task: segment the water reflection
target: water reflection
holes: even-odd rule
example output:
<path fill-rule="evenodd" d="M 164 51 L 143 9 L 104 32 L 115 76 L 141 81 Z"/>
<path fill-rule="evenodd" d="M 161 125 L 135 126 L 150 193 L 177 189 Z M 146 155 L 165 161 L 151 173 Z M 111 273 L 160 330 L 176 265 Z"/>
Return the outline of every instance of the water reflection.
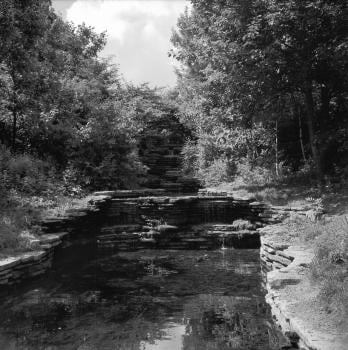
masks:
<path fill-rule="evenodd" d="M 229 349 L 252 350 L 271 350 L 278 349 L 276 331 L 272 325 L 261 288 L 258 251 L 249 250 L 187 251 L 145 251 L 102 254 L 91 246 L 84 252 L 71 252 L 66 259 L 60 259 L 49 275 L 1 300 L 0 315 L 0 349 L 19 350 L 195 350 L 225 350 Z"/>
<path fill-rule="evenodd" d="M 146 341 L 141 341 L 140 344 L 139 350 L 161 350 L 176 349 L 180 350 L 183 349 L 183 336 L 186 332 L 186 326 L 183 324 L 171 323 L 165 324 L 164 336 L 152 342 Z"/>

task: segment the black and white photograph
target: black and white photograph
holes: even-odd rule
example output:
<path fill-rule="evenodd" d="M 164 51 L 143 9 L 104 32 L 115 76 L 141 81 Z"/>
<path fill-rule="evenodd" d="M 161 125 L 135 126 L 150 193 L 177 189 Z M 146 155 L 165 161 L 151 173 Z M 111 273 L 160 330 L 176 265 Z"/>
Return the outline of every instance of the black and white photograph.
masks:
<path fill-rule="evenodd" d="M 348 0 L 0 0 L 0 350 L 348 350 Z"/>

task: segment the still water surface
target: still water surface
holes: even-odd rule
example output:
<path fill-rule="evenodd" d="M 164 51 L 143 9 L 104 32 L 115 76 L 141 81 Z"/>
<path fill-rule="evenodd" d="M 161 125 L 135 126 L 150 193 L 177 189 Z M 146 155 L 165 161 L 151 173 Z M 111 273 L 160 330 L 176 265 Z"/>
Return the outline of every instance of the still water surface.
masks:
<path fill-rule="evenodd" d="M 272 323 L 261 286 L 259 250 L 176 251 L 172 250 L 143 250 L 135 252 L 107 252 L 98 250 L 94 245 L 81 248 L 70 248 L 64 251 L 64 255 L 55 261 L 54 268 L 45 276 L 19 289 L 0 300 L 0 350 L 195 350 L 264 350 L 277 349 L 274 339 Z"/>

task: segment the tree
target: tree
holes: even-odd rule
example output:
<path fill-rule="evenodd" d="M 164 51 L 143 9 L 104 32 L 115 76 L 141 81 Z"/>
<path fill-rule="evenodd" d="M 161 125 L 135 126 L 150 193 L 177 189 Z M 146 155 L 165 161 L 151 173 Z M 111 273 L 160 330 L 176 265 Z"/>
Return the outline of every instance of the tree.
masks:
<path fill-rule="evenodd" d="M 337 116 L 334 110 L 330 110 L 330 106 L 336 98 L 347 92 L 344 81 L 347 74 L 347 64 L 341 64 L 347 61 L 347 50 L 342 50 L 347 44 L 347 34 L 346 19 L 348 15 L 345 1 L 333 1 L 322 0 L 320 1 L 268 1 L 268 10 L 264 32 L 270 33 L 271 41 L 268 47 L 271 53 L 270 60 L 278 63 L 279 75 L 282 80 L 287 81 L 291 91 L 303 97 L 306 113 L 310 145 L 317 172 L 319 178 L 323 177 L 323 167 L 321 154 L 325 147 L 326 130 L 335 131 L 331 129 Z"/>
<path fill-rule="evenodd" d="M 156 93 L 145 87 L 134 87 L 122 85 L 117 68 L 98 56 L 106 41 L 105 33 L 98 34 L 91 28 L 84 25 L 75 26 L 56 15 L 50 5 L 50 1 L 32 0 L 20 1 L 6 0 L 1 4 L 0 23 L 1 31 L 0 63 L 1 115 L 1 141 L 19 153 L 26 152 L 50 161 L 62 176 L 88 188 L 103 187 L 114 188 L 131 186 L 142 169 L 137 157 L 137 144 L 136 137 L 151 114 L 160 113 L 156 105 L 162 103 Z"/>
<path fill-rule="evenodd" d="M 22 1 L 6 0 L 1 4 L 0 19 L 0 32 L 1 34 L 0 59 L 6 70 L 6 75 L 11 79 L 10 90 L 8 97 L 7 105 L 12 115 L 12 137 L 11 144 L 14 151 L 16 147 L 16 142 L 18 118 L 23 117 L 26 107 L 30 105 L 32 100 L 32 84 L 36 77 L 36 71 L 34 68 L 38 63 L 38 47 L 40 42 L 43 38 L 49 24 L 49 1 L 33 0 Z"/>
<path fill-rule="evenodd" d="M 344 1 L 314 0 L 275 1 L 271 0 L 252 0 L 248 1 L 230 0 L 199 1 L 193 0 L 191 13 L 187 12 L 181 16 L 178 22 L 178 30 L 173 34 L 172 41 L 174 49 L 171 53 L 182 65 L 178 72 L 180 96 L 183 108 L 184 120 L 194 128 L 198 134 L 219 125 L 231 130 L 239 128 L 252 131 L 260 123 L 270 131 L 278 129 L 279 122 L 294 119 L 294 110 L 301 111 L 299 118 L 306 117 L 305 129 L 308 133 L 308 138 L 317 175 L 320 180 L 323 176 L 325 148 L 329 147 L 328 140 L 334 139 L 339 125 L 341 130 L 345 121 L 344 112 L 347 108 L 347 32 L 346 28 L 347 8 Z M 255 149 L 254 142 L 249 142 L 250 147 Z M 273 140 L 279 139 L 270 135 Z"/>

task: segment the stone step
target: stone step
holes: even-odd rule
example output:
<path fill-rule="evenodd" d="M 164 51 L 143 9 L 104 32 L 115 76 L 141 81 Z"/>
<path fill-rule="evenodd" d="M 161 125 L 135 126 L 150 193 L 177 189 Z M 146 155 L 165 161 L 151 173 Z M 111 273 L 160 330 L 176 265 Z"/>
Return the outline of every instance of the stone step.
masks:
<path fill-rule="evenodd" d="M 101 230 L 101 233 L 115 233 L 130 232 L 134 232 L 139 231 L 143 228 L 142 227 L 141 225 L 136 225 L 133 224 L 129 225 L 116 225 L 107 227 L 103 227 Z"/>
<path fill-rule="evenodd" d="M 101 241 L 105 240 L 109 240 L 120 241 L 131 239 L 138 239 L 139 236 L 140 238 L 141 233 L 113 233 L 115 234 L 111 234 L 101 235 L 97 237 L 97 240 Z"/>

